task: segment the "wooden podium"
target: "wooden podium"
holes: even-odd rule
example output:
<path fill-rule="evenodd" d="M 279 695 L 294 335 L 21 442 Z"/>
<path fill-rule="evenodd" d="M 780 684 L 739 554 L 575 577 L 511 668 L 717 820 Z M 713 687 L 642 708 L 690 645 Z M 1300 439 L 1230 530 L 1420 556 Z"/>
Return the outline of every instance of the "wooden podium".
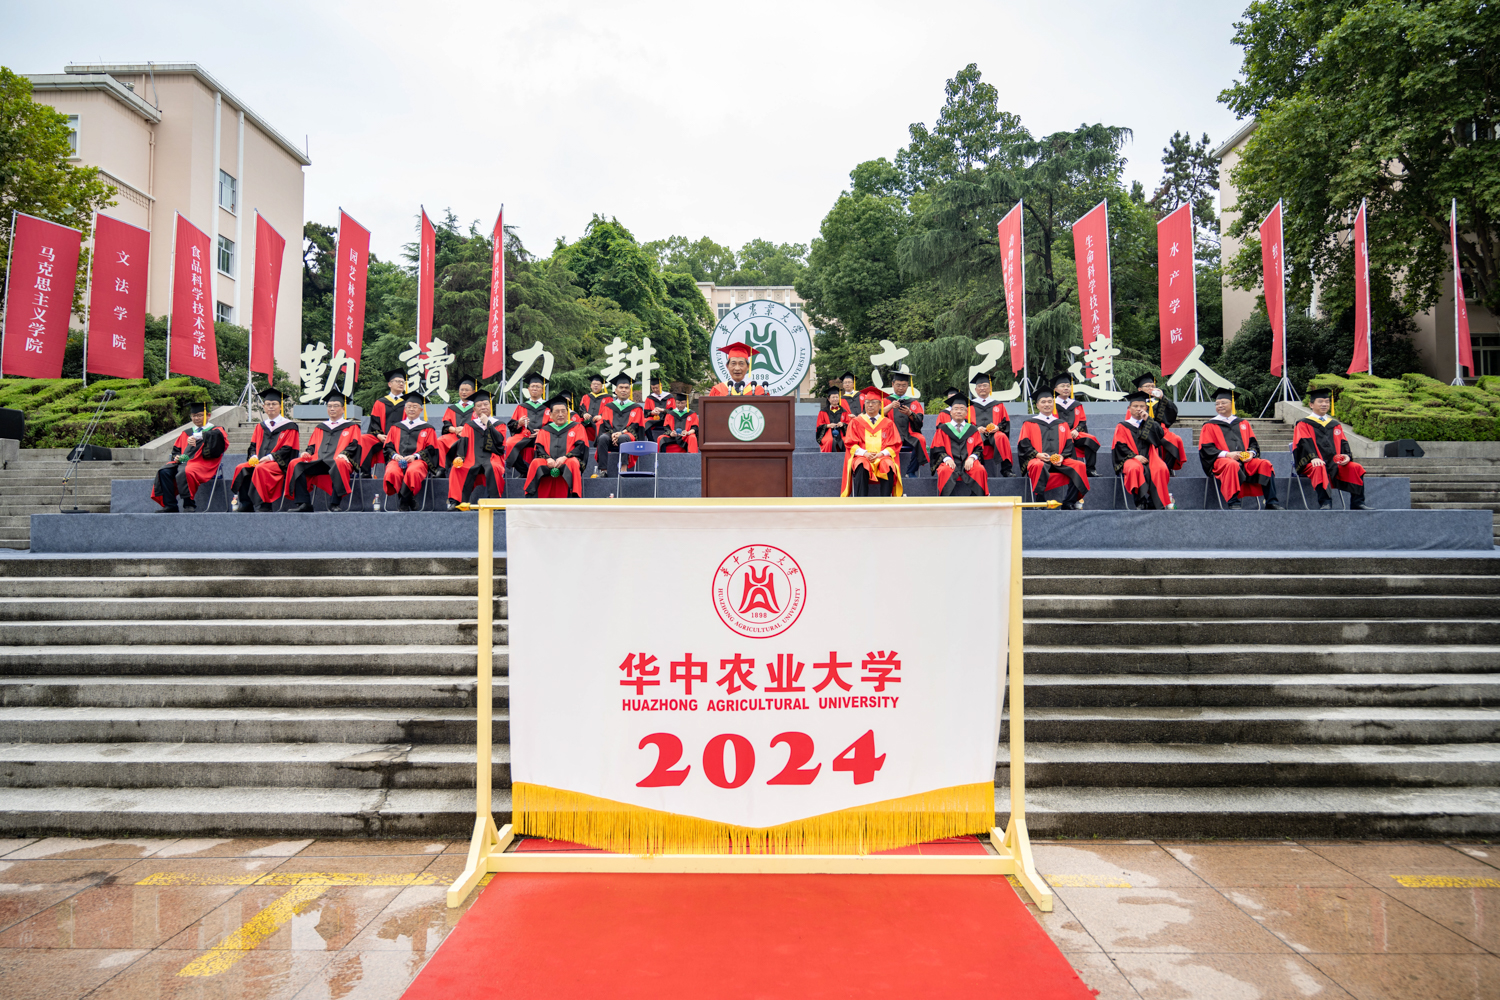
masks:
<path fill-rule="evenodd" d="M 793 453 L 795 449 L 795 396 L 710 396 L 699 398 L 699 425 L 702 497 L 791 497 L 793 493 Z"/>

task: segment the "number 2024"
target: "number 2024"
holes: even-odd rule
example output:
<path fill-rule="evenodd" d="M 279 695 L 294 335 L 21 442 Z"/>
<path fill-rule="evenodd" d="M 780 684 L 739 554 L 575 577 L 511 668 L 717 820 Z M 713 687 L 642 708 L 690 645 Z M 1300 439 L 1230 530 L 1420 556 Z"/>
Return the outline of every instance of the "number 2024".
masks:
<path fill-rule="evenodd" d="M 709 739 L 702 754 L 703 774 L 716 786 L 727 789 L 739 788 L 750 780 L 755 768 L 755 751 L 749 739 L 736 734 L 722 734 Z M 654 733 L 641 738 L 638 750 L 654 744 L 658 752 L 657 762 L 651 773 L 637 783 L 637 787 L 666 787 L 683 785 L 691 770 L 691 765 L 676 768 L 684 753 L 680 737 L 667 733 Z M 806 767 L 814 753 L 814 741 L 807 733 L 785 732 L 775 736 L 770 742 L 772 748 L 785 744 L 788 749 L 787 763 L 777 774 L 766 781 L 767 785 L 804 785 L 812 783 L 821 770 L 821 763 Z M 869 730 L 832 759 L 831 770 L 850 772 L 855 785 L 871 782 L 884 763 L 886 754 L 876 754 L 873 730 Z M 724 762 L 726 744 L 734 748 L 734 771 L 732 775 L 726 773 Z"/>

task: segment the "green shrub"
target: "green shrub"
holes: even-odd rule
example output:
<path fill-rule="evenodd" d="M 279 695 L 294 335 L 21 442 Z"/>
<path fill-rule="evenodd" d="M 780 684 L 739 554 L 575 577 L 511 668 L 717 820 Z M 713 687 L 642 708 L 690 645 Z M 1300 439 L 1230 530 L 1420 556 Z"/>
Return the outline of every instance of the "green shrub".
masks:
<path fill-rule="evenodd" d="M 210 392 L 187 378 L 174 378 L 151 385 L 147 380 L 109 379 L 97 380 L 85 389 L 81 379 L 19 379 L 0 382 L 0 407 L 19 409 L 25 413 L 25 432 L 21 446 L 29 448 L 70 447 L 77 442 L 90 422 L 106 388 L 116 394 L 105 409 L 92 441 L 104 447 L 137 447 L 187 421 L 188 402 L 210 402 Z"/>
<path fill-rule="evenodd" d="M 1357 433 L 1374 440 L 1473 441 L 1500 440 L 1500 378 L 1485 377 L 1475 386 L 1452 386 L 1423 374 L 1407 373 L 1396 379 L 1374 377 L 1363 373 L 1346 376 L 1331 374 L 1319 375 L 1309 381 L 1309 386 L 1334 390 L 1334 415 Z"/>

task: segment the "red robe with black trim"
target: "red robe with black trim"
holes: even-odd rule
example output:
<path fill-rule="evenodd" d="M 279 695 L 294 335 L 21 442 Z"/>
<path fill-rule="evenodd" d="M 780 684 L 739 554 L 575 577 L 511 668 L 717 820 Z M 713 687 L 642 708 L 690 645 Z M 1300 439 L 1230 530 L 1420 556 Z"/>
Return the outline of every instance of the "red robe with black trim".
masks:
<path fill-rule="evenodd" d="M 850 414 L 846 404 L 841 397 L 838 410 L 831 410 L 826 401 L 820 409 L 815 422 L 815 434 L 821 452 L 830 453 L 843 450 L 843 436 Z"/>
<path fill-rule="evenodd" d="M 1052 491 L 1072 486 L 1081 498 L 1090 488 L 1086 466 L 1075 457 L 1074 443 L 1068 423 L 1055 415 L 1049 420 L 1038 414 L 1024 421 L 1019 432 L 1017 450 L 1021 464 L 1031 482 L 1034 496 L 1045 499 L 1060 499 L 1047 496 Z M 1059 463 L 1045 462 L 1039 457 L 1043 454 L 1063 456 Z"/>
<path fill-rule="evenodd" d="M 171 450 L 170 457 L 175 460 L 180 454 L 190 456 L 185 463 L 180 463 L 178 482 L 180 487 L 185 476 L 187 493 L 184 498 L 193 500 L 200 485 L 217 475 L 222 457 L 227 449 L 228 439 L 223 429 L 207 423 L 196 437 L 188 429 L 180 432 Z M 159 486 L 153 486 L 152 499 L 165 508 L 167 499 L 160 494 Z"/>
<path fill-rule="evenodd" d="M 1160 453 L 1160 425 L 1148 417 L 1137 426 L 1126 419 L 1117 424 L 1112 446 L 1113 463 L 1116 473 L 1122 475 L 1125 489 L 1140 498 L 1138 504 L 1153 509 L 1166 509 L 1170 502 L 1170 473 Z M 1144 456 L 1148 461 L 1144 464 L 1135 460 L 1135 456 Z"/>
<path fill-rule="evenodd" d="M 460 427 L 473 416 L 474 403 L 466 403 L 461 400 L 449 403 L 442 416 L 439 431 L 439 460 L 445 469 L 449 465 L 448 455 L 458 441 Z"/>
<path fill-rule="evenodd" d="M 1363 482 L 1365 473 L 1363 466 L 1351 460 L 1343 465 L 1337 465 L 1337 457 L 1341 455 L 1352 457 L 1352 450 L 1340 422 L 1330 416 L 1320 420 L 1315 416 L 1301 418 L 1294 426 L 1293 449 L 1298 474 L 1307 477 L 1312 484 L 1323 489 L 1336 488 L 1349 492 L 1351 496 L 1362 499 L 1364 492 Z M 1310 465 L 1314 459 L 1322 459 L 1324 466 Z"/>
<path fill-rule="evenodd" d="M 1200 463 L 1206 476 L 1217 479 L 1222 499 L 1231 500 L 1242 494 L 1246 496 L 1263 496 L 1263 486 L 1274 479 L 1274 471 L 1270 462 L 1261 456 L 1258 441 L 1248 420 L 1235 416 L 1228 421 L 1208 419 L 1200 431 Z M 1241 462 L 1237 455 L 1243 452 L 1252 452 L 1252 457 Z"/>
<path fill-rule="evenodd" d="M 549 421 L 536 431 L 534 445 L 536 453 L 529 465 L 524 487 L 525 497 L 570 497 L 581 498 L 583 489 L 583 471 L 588 449 L 587 435 L 580 421 L 571 420 L 561 430 Z M 547 468 L 547 460 L 559 458 L 565 461 L 556 469 Z"/>
<path fill-rule="evenodd" d="M 925 464 L 928 460 L 927 444 L 922 433 L 925 411 L 922 402 L 912 396 L 896 398 L 884 405 L 884 414 L 893 421 L 898 435 L 904 446 L 916 452 L 919 461 Z M 902 414 L 898 406 L 898 402 L 906 402 L 910 413 Z"/>
<path fill-rule="evenodd" d="M 596 473 L 601 474 L 607 473 L 607 457 L 610 451 L 618 451 L 618 443 L 612 441 L 611 437 L 614 432 L 623 432 L 622 440 L 638 441 L 647 437 L 644 419 L 644 408 L 641 404 L 628 399 L 622 400 L 612 396 L 601 404 L 598 419 L 596 437 Z M 626 463 L 626 470 L 634 469 L 636 462 L 635 456 L 630 456 Z"/>
<path fill-rule="evenodd" d="M 903 496 L 903 483 L 900 466 L 901 441 L 894 423 L 889 417 L 881 416 L 873 420 L 864 414 L 858 414 L 851 419 L 845 431 L 846 455 L 842 478 L 841 497 L 851 496 L 851 481 L 854 470 L 864 468 L 871 482 L 890 480 L 892 497 Z M 866 451 L 865 455 L 855 454 L 856 446 Z"/>
<path fill-rule="evenodd" d="M 765 387 L 746 380 L 743 384 L 744 387 L 738 390 L 733 386 L 725 382 L 716 383 L 710 390 L 709 395 L 713 396 L 762 395 L 767 395 L 768 391 Z"/>
<path fill-rule="evenodd" d="M 300 450 L 300 429 L 296 422 L 280 417 L 275 421 L 262 421 L 255 426 L 247 453 L 247 461 L 236 466 L 231 483 L 232 490 L 243 497 L 247 496 L 246 486 L 252 489 L 260 504 L 274 504 L 284 496 L 287 483 L 285 472 Z M 257 460 L 253 465 L 248 460 L 252 457 Z"/>
<path fill-rule="evenodd" d="M 1081 454 L 1085 466 L 1092 472 L 1095 466 L 1095 457 L 1101 446 L 1099 440 L 1088 431 L 1086 414 L 1083 404 L 1079 401 L 1070 397 L 1068 400 L 1054 399 L 1055 414 L 1069 424 L 1069 434 L 1074 443 L 1075 452 Z"/>
<path fill-rule="evenodd" d="M 658 443 L 660 453 L 699 453 L 697 429 L 699 425 L 698 414 L 692 410 L 682 411 L 669 409 L 662 412 L 661 421 L 656 428 L 651 429 L 651 435 Z"/>
<path fill-rule="evenodd" d="M 585 393 L 580 399 L 576 408 L 577 417 L 583 425 L 590 445 L 594 445 L 596 434 L 596 423 L 601 402 L 610 397 L 611 393 L 605 392 L 599 394 Z"/>
<path fill-rule="evenodd" d="M 983 400 L 971 399 L 967 415 L 968 422 L 980 428 L 983 440 L 982 459 L 987 462 L 992 462 L 998 456 L 1001 461 L 1001 472 L 1008 475 L 1015 458 L 1009 436 L 1011 430 L 1008 412 L 1003 401 L 991 395 Z M 939 425 L 952 419 L 945 409 L 935 419 Z"/>
<path fill-rule="evenodd" d="M 504 464 L 506 452 L 505 425 L 494 417 L 486 418 L 482 425 L 477 418 L 471 417 L 460 429 L 457 443 L 450 453 L 449 500 L 466 501 L 473 489 L 481 485 L 492 487 L 497 498 L 503 496 Z"/>
<path fill-rule="evenodd" d="M 507 465 L 514 464 L 518 469 L 530 462 L 532 457 L 532 440 L 538 428 L 549 419 L 549 410 L 545 400 L 533 400 L 528 398 L 517 404 L 506 426 L 508 433 L 505 444 L 505 460 Z"/>
<path fill-rule="evenodd" d="M 390 428 L 402 419 L 404 414 L 404 398 L 387 395 L 376 400 L 371 407 L 370 412 L 369 431 L 361 434 L 361 444 L 360 467 L 364 473 L 369 474 L 375 462 L 380 461 L 383 453 L 383 446 Z"/>
<path fill-rule="evenodd" d="M 950 419 L 935 427 L 931 450 L 932 469 L 937 480 L 938 496 L 988 496 L 987 474 L 983 464 L 984 435 L 981 428 L 967 421 L 961 429 Z M 971 455 L 977 459 L 970 469 L 963 468 Z M 953 465 L 946 462 L 951 458 Z"/>
<path fill-rule="evenodd" d="M 362 448 L 360 424 L 347 418 L 332 426 L 325 420 L 313 426 L 304 454 L 291 461 L 287 470 L 287 482 L 294 485 L 300 473 L 308 489 L 320 489 L 327 493 L 341 497 L 351 491 L 352 474 L 360 459 Z M 299 470 L 301 466 L 321 463 L 328 468 L 311 474 Z M 335 495 L 332 475 L 337 472 L 342 489 Z"/>
<path fill-rule="evenodd" d="M 438 467 L 439 439 L 436 428 L 421 419 L 411 424 L 403 419 L 391 428 L 387 434 L 383 448 L 384 463 L 383 490 L 386 495 L 398 495 L 409 500 L 421 489 L 433 468 Z M 404 468 L 398 456 L 408 456 Z"/>

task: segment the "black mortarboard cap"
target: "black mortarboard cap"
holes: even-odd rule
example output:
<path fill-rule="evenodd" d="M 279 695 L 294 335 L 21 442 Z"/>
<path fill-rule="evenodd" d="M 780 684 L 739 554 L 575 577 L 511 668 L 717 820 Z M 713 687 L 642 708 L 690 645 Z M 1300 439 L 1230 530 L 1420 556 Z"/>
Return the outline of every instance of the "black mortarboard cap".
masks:
<path fill-rule="evenodd" d="M 1142 391 L 1133 391 L 1125 396 L 1126 403 L 1135 402 L 1148 402 L 1152 397 L 1148 394 Z"/>
<path fill-rule="evenodd" d="M 1221 388 L 1214 391 L 1212 398 L 1215 400 L 1223 399 L 1234 400 L 1234 390 Z"/>
<path fill-rule="evenodd" d="M 492 396 L 489 390 L 479 389 L 472 394 L 469 398 L 470 403 L 487 402 L 491 402 Z"/>
<path fill-rule="evenodd" d="M 610 381 L 612 385 L 632 385 L 633 381 L 629 375 L 622 372 L 613 377 Z"/>
<path fill-rule="evenodd" d="M 278 390 L 269 387 L 260 393 L 262 400 L 268 402 L 274 402 L 279 403 L 283 401 L 283 394 Z"/>
<path fill-rule="evenodd" d="M 459 380 L 458 385 L 460 387 L 466 383 L 473 387 L 477 387 L 478 384 L 476 379 L 469 376 L 465 376 Z"/>
<path fill-rule="evenodd" d="M 689 394 L 686 392 L 677 391 L 672 394 L 677 401 L 681 402 L 685 402 L 689 401 Z"/>
<path fill-rule="evenodd" d="M 945 400 L 950 406 L 957 402 L 962 402 L 967 405 L 969 398 L 966 393 L 957 389 L 950 388 L 945 395 Z"/>
<path fill-rule="evenodd" d="M 543 377 L 538 373 L 532 372 L 525 376 L 522 381 L 524 385 L 529 386 L 535 383 L 545 383 Z"/>
<path fill-rule="evenodd" d="M 1052 383 L 1045 379 L 1040 381 L 1031 394 L 1031 400 L 1034 402 L 1044 397 L 1055 398 Z"/>
<path fill-rule="evenodd" d="M 992 377 L 987 373 L 979 373 L 972 381 L 973 385 L 986 384 L 992 384 Z"/>
<path fill-rule="evenodd" d="M 904 381 L 910 384 L 912 380 L 912 373 L 901 371 L 893 370 L 888 373 L 888 380 L 892 383 L 898 380 Z"/>
<path fill-rule="evenodd" d="M 1311 388 L 1308 393 L 1309 401 L 1325 398 L 1331 399 L 1334 391 L 1330 388 Z"/>
<path fill-rule="evenodd" d="M 191 401 L 188 405 L 188 411 L 190 415 L 200 413 L 209 413 L 210 403 L 202 401 Z"/>
<path fill-rule="evenodd" d="M 427 394 L 414 390 L 404 394 L 403 399 L 403 403 L 414 403 L 425 404 L 427 401 Z"/>
<path fill-rule="evenodd" d="M 560 403 L 566 405 L 571 409 L 571 403 L 567 394 L 562 392 L 554 394 L 545 401 L 545 405 L 549 410 L 556 405 Z"/>
<path fill-rule="evenodd" d="M 398 368 L 389 370 L 385 373 L 385 381 L 388 383 L 397 378 L 405 379 L 407 373 L 405 369 Z"/>
<path fill-rule="evenodd" d="M 1054 377 L 1050 382 L 1049 385 L 1054 388 L 1060 385 L 1068 385 L 1071 390 L 1072 382 L 1072 377 L 1070 373 L 1064 372 Z"/>
<path fill-rule="evenodd" d="M 1138 389 L 1148 382 L 1155 385 L 1157 380 L 1155 375 L 1148 371 L 1134 380 L 1133 385 Z"/>
<path fill-rule="evenodd" d="M 839 376 L 839 381 L 841 382 L 845 379 L 857 379 L 854 373 L 850 371 L 846 371 Z"/>
<path fill-rule="evenodd" d="M 325 403 L 330 402 L 348 403 L 348 397 L 340 389 L 332 389 L 323 396 L 321 401 Z"/>
<path fill-rule="evenodd" d="M 590 382 L 597 381 L 602 382 L 606 382 L 607 380 L 606 376 L 601 373 L 595 373 L 590 375 Z"/>

